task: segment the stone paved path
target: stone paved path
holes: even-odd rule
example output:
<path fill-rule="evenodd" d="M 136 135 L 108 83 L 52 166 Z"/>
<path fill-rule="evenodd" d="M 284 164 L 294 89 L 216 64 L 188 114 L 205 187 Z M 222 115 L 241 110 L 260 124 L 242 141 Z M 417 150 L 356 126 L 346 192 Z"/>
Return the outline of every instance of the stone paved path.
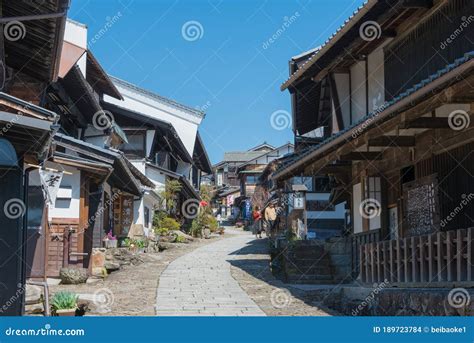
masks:
<path fill-rule="evenodd" d="M 199 248 L 173 261 L 161 275 L 157 292 L 157 298 L 156 311 L 158 316 L 264 316 L 265 314 L 243 290 L 231 275 L 231 267 L 228 261 L 236 258 L 239 250 L 255 238 L 247 232 L 237 231 L 226 229 L 226 234 L 236 235 Z"/>

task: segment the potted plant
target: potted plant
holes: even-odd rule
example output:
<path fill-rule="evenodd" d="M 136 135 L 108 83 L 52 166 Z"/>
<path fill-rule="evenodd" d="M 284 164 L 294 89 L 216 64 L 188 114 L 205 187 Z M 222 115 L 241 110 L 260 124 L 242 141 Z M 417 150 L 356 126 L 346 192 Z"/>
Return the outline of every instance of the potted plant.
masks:
<path fill-rule="evenodd" d="M 51 302 L 51 306 L 54 313 L 58 316 L 75 316 L 77 308 L 77 303 L 78 295 L 71 292 L 64 291 L 60 291 L 54 295 Z"/>
<path fill-rule="evenodd" d="M 103 241 L 104 243 L 104 247 L 108 249 L 111 248 L 117 248 L 117 237 L 113 235 L 112 230 L 110 230 L 104 238 Z"/>

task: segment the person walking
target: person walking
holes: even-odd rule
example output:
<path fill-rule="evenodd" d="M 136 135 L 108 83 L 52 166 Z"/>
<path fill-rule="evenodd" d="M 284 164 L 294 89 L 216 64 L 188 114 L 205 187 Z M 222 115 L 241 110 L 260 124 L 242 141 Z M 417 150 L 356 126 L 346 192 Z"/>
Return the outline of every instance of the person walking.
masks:
<path fill-rule="evenodd" d="M 267 223 L 270 233 L 271 231 L 274 226 L 276 218 L 276 212 L 275 205 L 272 203 L 270 203 L 267 207 L 264 212 L 264 218 Z M 269 234 L 269 233 L 267 234 L 268 236 Z"/>
<path fill-rule="evenodd" d="M 261 209 L 257 206 L 255 206 L 252 215 L 254 223 L 253 226 L 254 233 L 257 239 L 258 238 L 262 238 L 261 233 L 261 220 L 262 216 L 260 210 Z"/>

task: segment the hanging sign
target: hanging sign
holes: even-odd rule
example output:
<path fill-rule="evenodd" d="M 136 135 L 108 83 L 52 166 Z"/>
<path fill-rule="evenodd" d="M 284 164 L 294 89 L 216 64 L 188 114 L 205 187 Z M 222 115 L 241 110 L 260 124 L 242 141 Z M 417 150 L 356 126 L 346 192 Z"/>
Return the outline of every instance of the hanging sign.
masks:
<path fill-rule="evenodd" d="M 40 169 L 39 172 L 43 193 L 46 200 L 46 203 L 50 205 L 54 205 L 56 200 L 57 195 L 61 182 L 63 175 L 63 171 L 56 171 L 46 170 Z"/>
<path fill-rule="evenodd" d="M 304 194 L 300 193 L 295 193 L 294 197 L 293 198 L 293 205 L 294 209 L 305 209 L 305 198 Z"/>

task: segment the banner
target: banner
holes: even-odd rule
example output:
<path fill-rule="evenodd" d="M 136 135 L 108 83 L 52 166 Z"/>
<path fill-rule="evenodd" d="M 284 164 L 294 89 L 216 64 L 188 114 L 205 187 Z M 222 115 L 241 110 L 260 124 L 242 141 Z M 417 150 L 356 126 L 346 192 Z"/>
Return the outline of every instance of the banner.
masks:
<path fill-rule="evenodd" d="M 46 200 L 46 203 L 50 205 L 54 205 L 56 200 L 57 195 L 61 182 L 63 175 L 63 171 L 56 171 L 40 169 L 39 173 L 44 196 Z"/>
<path fill-rule="evenodd" d="M 16 342 L 86 342 L 90 343 L 121 342 L 162 342 L 223 343 L 227 342 L 242 343 L 279 343 L 340 343 L 375 343 L 388 342 L 419 343 L 425 342 L 434 343 L 472 343 L 474 320 L 470 317 L 266 317 L 206 317 L 80 317 L 3 317 L 0 323 L 0 343 Z"/>

